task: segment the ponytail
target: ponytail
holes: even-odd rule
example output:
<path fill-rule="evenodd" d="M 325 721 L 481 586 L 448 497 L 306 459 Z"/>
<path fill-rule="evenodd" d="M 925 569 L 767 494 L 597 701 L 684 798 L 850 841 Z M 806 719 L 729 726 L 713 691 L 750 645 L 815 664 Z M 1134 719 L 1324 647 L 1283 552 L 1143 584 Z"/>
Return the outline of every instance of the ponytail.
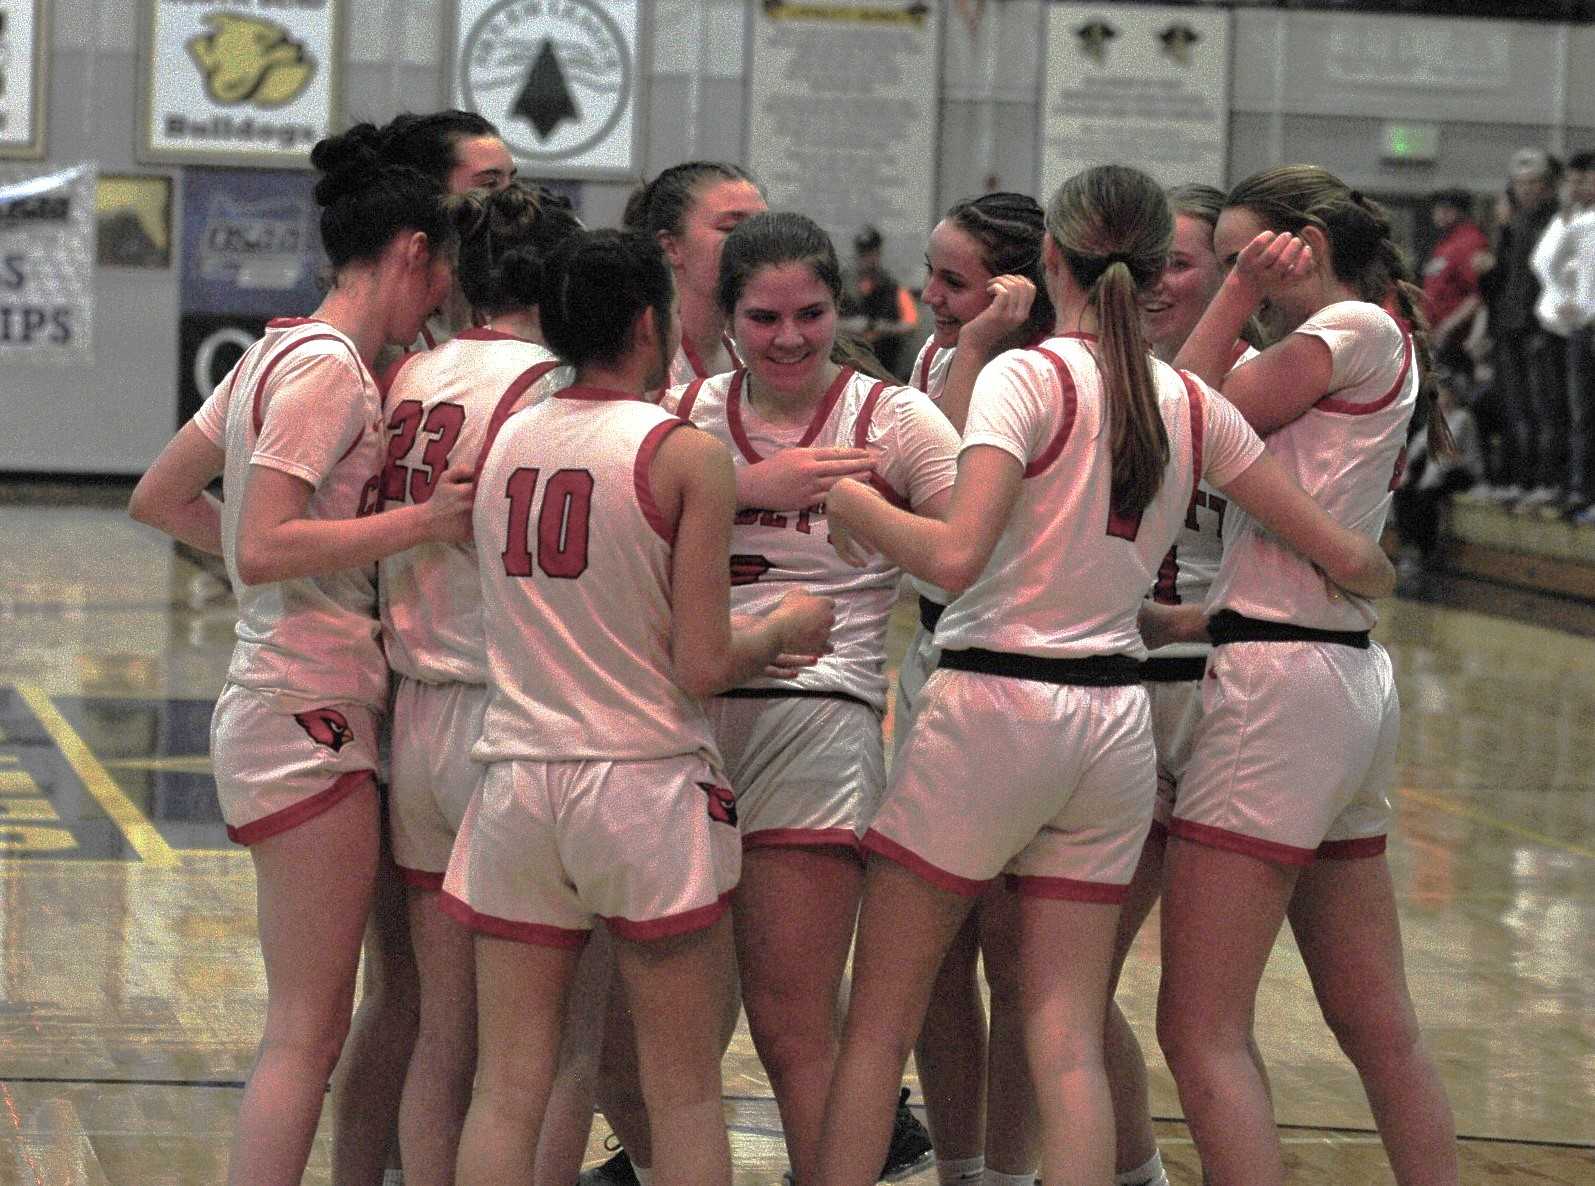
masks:
<path fill-rule="evenodd" d="M 1149 360 L 1150 356 L 1142 331 L 1137 289 L 1127 262 L 1113 261 L 1098 279 L 1093 295 L 1100 326 L 1099 364 L 1103 371 L 1112 455 L 1112 509 L 1116 515 L 1133 516 L 1141 513 L 1158 493 L 1170 455 L 1168 436 L 1159 408 Z"/>

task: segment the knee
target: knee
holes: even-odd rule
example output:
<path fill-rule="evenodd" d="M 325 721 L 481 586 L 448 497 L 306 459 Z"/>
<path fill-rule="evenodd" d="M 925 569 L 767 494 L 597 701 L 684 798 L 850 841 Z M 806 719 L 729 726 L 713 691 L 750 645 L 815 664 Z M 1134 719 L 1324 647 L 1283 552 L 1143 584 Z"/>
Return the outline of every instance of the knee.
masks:
<path fill-rule="evenodd" d="M 1367 1002 L 1336 1003 L 1321 1003 L 1324 1018 L 1341 1049 L 1358 1070 L 1385 1062 L 1405 1060 L 1420 1044 L 1421 1039 L 1414 1013 L 1408 1002 L 1392 1002 L 1384 1007 L 1369 1009 Z"/>
<path fill-rule="evenodd" d="M 1156 1018 L 1156 1035 L 1159 1046 L 1172 1074 L 1178 1079 L 1187 1074 L 1201 1053 L 1204 1034 L 1199 1026 L 1192 1024 L 1191 1019 L 1180 1010 L 1160 1001 Z"/>
<path fill-rule="evenodd" d="M 341 1056 L 348 1028 L 346 1023 L 322 1028 L 317 1027 L 289 1028 L 268 1026 L 261 1043 L 260 1060 L 292 1064 L 302 1069 L 305 1076 L 320 1081 L 330 1080 Z"/>

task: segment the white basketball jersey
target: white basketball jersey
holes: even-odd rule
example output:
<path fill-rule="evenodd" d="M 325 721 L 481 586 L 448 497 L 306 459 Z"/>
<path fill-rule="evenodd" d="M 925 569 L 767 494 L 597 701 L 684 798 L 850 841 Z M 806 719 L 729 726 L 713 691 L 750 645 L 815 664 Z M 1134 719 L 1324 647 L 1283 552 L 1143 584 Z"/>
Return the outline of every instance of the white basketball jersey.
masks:
<path fill-rule="evenodd" d="M 690 383 L 697 379 L 708 378 L 713 374 L 683 334 L 680 347 L 671 361 L 666 387 L 676 387 Z M 731 362 L 731 370 L 743 366 L 730 335 L 722 334 L 722 342 Z"/>
<path fill-rule="evenodd" d="M 1406 431 L 1415 407 L 1421 378 L 1411 338 L 1385 310 L 1366 302 L 1349 301 L 1326 306 L 1295 331 L 1324 340 L 1332 355 L 1331 391 L 1303 415 L 1267 436 L 1267 450 L 1328 515 L 1341 525 L 1378 540 L 1405 454 Z M 1378 621 L 1373 602 L 1335 587 L 1304 556 L 1274 536 L 1236 506 L 1226 511 L 1224 560 L 1208 600 L 1209 610 L 1231 609 L 1246 616 L 1314 628 L 1344 631 L 1367 631 Z"/>
<path fill-rule="evenodd" d="M 239 603 L 236 645 L 228 674 L 231 682 L 296 701 L 361 703 L 381 711 L 387 697 L 387 668 L 378 639 L 375 566 L 354 567 L 319 576 L 247 586 L 238 575 L 237 557 L 239 524 L 251 466 L 267 467 L 295 476 L 313 487 L 305 517 L 320 520 L 351 519 L 375 512 L 383 435 L 379 389 L 352 341 L 330 324 L 305 317 L 269 321 L 264 335 L 242 357 L 194 417 L 194 424 L 226 454 L 223 478 L 222 539 L 224 560 Z"/>
<path fill-rule="evenodd" d="M 511 335 L 487 329 L 467 329 L 433 350 L 407 356 L 384 379 L 388 440 L 381 492 L 383 506 L 426 503 L 443 472 L 456 465 L 478 468 L 493 438 L 516 407 L 539 401 L 571 381 L 571 375 L 545 347 Z M 378 568 L 384 643 L 391 668 L 404 676 L 431 682 L 486 683 L 487 669 L 482 633 L 480 580 L 473 543 L 428 542 L 385 559 Z"/>
<path fill-rule="evenodd" d="M 956 347 L 944 348 L 937 345 L 933 336 L 924 343 L 910 372 L 910 381 L 912 386 L 928 395 L 934 401 L 939 401 L 945 388 L 949 369 L 956 352 Z"/>
<path fill-rule="evenodd" d="M 471 754 L 478 761 L 646 760 L 715 749 L 704 709 L 673 681 L 671 660 L 670 529 L 654 503 L 650 481 L 651 461 L 666 435 L 684 424 L 650 402 L 604 389 L 574 386 L 510 417 L 486 455 L 477 487 L 473 523 L 479 565 L 491 692 L 480 739 Z"/>
<path fill-rule="evenodd" d="M 1197 488 L 1178 536 L 1160 566 L 1150 596 L 1161 605 L 1203 604 L 1217 575 L 1223 555 L 1223 519 L 1230 500 L 1202 481 Z M 1204 656 L 1212 649 L 1207 642 L 1172 643 L 1151 653 L 1159 657 Z M 1256 357 L 1258 352 L 1244 342 L 1239 342 L 1232 368 Z"/>
<path fill-rule="evenodd" d="M 728 444 L 737 467 L 752 465 L 790 447 L 867 447 L 880 451 L 873 484 L 900 507 L 918 506 L 952 486 L 956 476 L 957 435 L 921 391 L 877 381 L 845 367 L 824 397 L 806 430 L 771 424 L 759 418 L 746 401 L 747 371 L 741 370 L 696 382 L 667 396 L 681 415 Z M 758 680 L 746 686 L 841 692 L 885 710 L 885 626 L 895 600 L 898 569 L 879 555 L 862 569 L 846 565 L 830 543 L 824 503 L 801 511 L 738 510 L 733 531 L 731 606 L 735 613 L 764 614 L 795 588 L 836 599 L 836 622 L 831 637 L 833 651 L 794 680 Z"/>
<path fill-rule="evenodd" d="M 1201 476 L 1221 485 L 1243 471 L 1263 451 L 1261 442 L 1231 404 L 1192 377 L 1149 358 L 1170 450 L 1160 489 L 1141 515 L 1130 519 L 1111 512 L 1111 443 L 1093 337 L 1071 335 L 1049 339 L 1043 347 L 1006 352 L 981 372 L 974 393 L 962 446 L 991 445 L 1011 454 L 1025 467 L 1018 499 L 982 575 L 942 614 L 934 642 L 945 650 L 977 648 L 1055 658 L 1119 655 L 1145 657 L 1137 624 L 1137 609 L 1184 520 L 1196 480 Z"/>

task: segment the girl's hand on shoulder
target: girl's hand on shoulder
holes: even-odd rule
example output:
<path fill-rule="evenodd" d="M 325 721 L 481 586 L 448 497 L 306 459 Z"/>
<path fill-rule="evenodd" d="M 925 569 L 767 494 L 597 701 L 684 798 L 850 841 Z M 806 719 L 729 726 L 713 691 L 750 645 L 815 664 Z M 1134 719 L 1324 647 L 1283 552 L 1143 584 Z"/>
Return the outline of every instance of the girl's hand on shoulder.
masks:
<path fill-rule="evenodd" d="M 423 505 L 428 509 L 431 522 L 431 537 L 438 542 L 468 543 L 472 538 L 472 510 L 476 480 L 474 469 L 467 467 L 453 467 L 442 475 L 427 502 Z"/>
<path fill-rule="evenodd" d="M 984 310 L 961 328 L 958 339 L 959 349 L 969 348 L 989 359 L 1013 342 L 1027 321 L 1036 297 L 1036 286 L 1028 278 L 1016 275 L 999 275 L 990 281 L 986 289 L 993 299 Z"/>
<path fill-rule="evenodd" d="M 1236 260 L 1232 276 L 1260 298 L 1269 295 L 1281 286 L 1299 280 L 1310 271 L 1313 260 L 1311 248 L 1304 240 L 1288 233 L 1262 231 L 1244 248 Z"/>

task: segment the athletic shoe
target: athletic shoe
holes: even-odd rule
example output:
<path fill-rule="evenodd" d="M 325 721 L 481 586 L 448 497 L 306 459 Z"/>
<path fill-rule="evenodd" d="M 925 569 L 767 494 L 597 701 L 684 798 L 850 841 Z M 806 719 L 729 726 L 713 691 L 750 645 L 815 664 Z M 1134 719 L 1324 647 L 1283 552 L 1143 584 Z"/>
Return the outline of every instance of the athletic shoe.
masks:
<path fill-rule="evenodd" d="M 908 1107 L 910 1088 L 902 1087 L 897 1105 L 892 1134 L 886 1160 L 880 1175 L 880 1182 L 896 1183 L 928 1167 L 934 1161 L 934 1152 L 928 1131 Z"/>
<path fill-rule="evenodd" d="M 578 1186 L 640 1186 L 628 1154 L 624 1148 L 617 1147 L 617 1151 L 607 1161 L 596 1167 L 582 1172 L 578 1179 Z"/>
<path fill-rule="evenodd" d="M 1513 511 L 1519 513 L 1528 513 L 1559 504 L 1561 497 L 1561 490 L 1550 486 L 1539 486 L 1527 493 L 1512 506 Z"/>
<path fill-rule="evenodd" d="M 1595 505 L 1592 505 L 1575 516 L 1573 522 L 1580 526 L 1595 526 Z"/>

